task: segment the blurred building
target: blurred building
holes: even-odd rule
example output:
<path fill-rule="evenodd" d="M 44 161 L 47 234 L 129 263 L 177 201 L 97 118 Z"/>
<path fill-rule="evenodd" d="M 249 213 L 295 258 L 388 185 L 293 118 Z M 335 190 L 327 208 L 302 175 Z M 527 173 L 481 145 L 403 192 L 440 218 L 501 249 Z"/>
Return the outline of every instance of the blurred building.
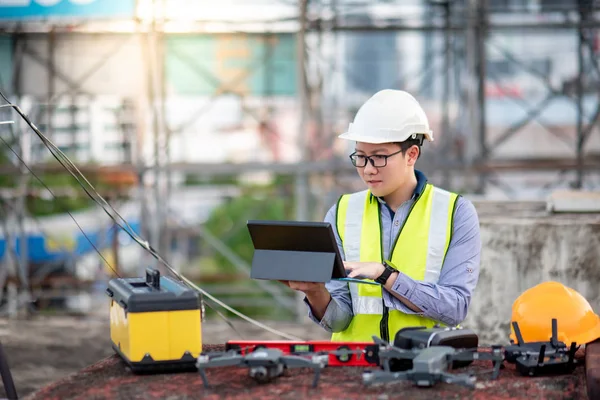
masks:
<path fill-rule="evenodd" d="M 167 0 L 153 13 L 150 0 L 97 0 L 84 3 L 66 1 L 44 6 L 34 1 L 25 6 L 0 5 L 0 27 L 11 33 L 0 35 L 0 85 L 27 105 L 33 118 L 58 146 L 80 162 L 153 164 L 157 158 L 180 163 L 292 162 L 299 158 L 298 48 L 296 39 L 298 3 L 267 0 L 207 0 L 199 2 Z M 443 9 L 439 1 L 419 0 L 336 1 L 311 2 L 310 19 L 335 15 L 337 23 L 377 28 L 383 24 L 403 26 L 403 30 L 327 30 L 313 27 L 307 35 L 309 59 L 309 79 L 315 88 L 310 100 L 317 117 L 308 124 L 307 137 L 312 147 L 329 147 L 335 133 L 345 129 L 354 112 L 366 98 L 384 87 L 408 90 L 424 104 L 440 145 L 445 135 L 453 135 L 453 147 L 465 147 L 464 142 L 477 136 L 467 115 L 470 108 L 465 95 L 476 79 L 466 63 L 467 32 L 459 31 L 449 35 L 439 30 L 411 30 L 406 27 L 443 22 Z M 576 29 L 489 30 L 485 43 L 486 97 L 485 105 L 490 145 L 506 130 L 535 114 L 522 124 L 530 136 L 514 135 L 499 146 L 490 157 L 519 156 L 543 157 L 574 153 L 576 117 L 575 84 L 579 74 L 577 63 L 578 34 Z M 488 0 L 489 23 L 549 23 L 576 16 L 576 0 Z M 594 112 L 598 89 L 591 62 L 586 58 L 583 107 L 587 122 Z M 156 55 L 148 50 L 150 37 L 146 34 L 152 15 L 166 19 Z M 451 20 L 465 23 L 468 0 L 450 1 Z M 447 106 L 452 127 L 442 130 L 444 82 L 449 78 Z M 31 143 L 34 161 L 50 156 L 39 143 Z M 444 48 L 449 37 L 451 49 L 450 66 L 445 65 Z M 597 135 L 591 135 L 588 149 L 597 149 Z M 597 55 L 600 41 L 596 40 L 591 49 Z M 528 142 L 545 144 L 531 148 Z"/>
<path fill-rule="evenodd" d="M 346 72 L 346 91 L 371 94 L 383 89 L 404 87 L 404 83 L 400 79 L 401 67 L 399 63 L 399 50 L 397 46 L 397 32 L 346 32 L 344 36 L 344 44 L 346 52 L 345 62 Z M 360 17 L 351 17 L 358 23 L 369 24 L 373 21 L 368 15 Z"/>

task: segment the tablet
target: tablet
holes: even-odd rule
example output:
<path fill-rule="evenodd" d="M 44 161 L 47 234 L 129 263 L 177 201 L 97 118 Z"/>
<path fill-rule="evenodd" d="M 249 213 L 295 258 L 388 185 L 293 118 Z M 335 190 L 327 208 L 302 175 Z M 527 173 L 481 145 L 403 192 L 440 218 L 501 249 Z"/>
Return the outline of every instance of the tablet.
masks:
<path fill-rule="evenodd" d="M 377 284 L 373 282 L 347 277 L 343 262 L 335 238 L 331 224 L 327 222 L 293 221 L 249 220 L 247 226 L 255 250 L 252 262 L 251 278 L 256 279 L 302 281 L 311 282 L 325 282 L 335 279 Z"/>

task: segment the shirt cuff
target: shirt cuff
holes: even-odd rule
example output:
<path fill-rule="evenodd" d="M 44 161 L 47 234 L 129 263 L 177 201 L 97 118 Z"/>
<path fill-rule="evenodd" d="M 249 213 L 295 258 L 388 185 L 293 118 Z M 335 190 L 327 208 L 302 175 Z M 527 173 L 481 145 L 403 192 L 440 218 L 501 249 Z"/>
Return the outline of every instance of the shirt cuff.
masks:
<path fill-rule="evenodd" d="M 391 290 L 412 302 L 413 293 L 417 285 L 415 281 L 403 273 L 399 272 L 397 277 L 392 286 Z M 417 315 L 425 315 L 421 312 L 417 312 L 411 309 L 396 297 L 386 290 L 383 290 L 383 298 L 386 306 L 392 309 L 400 311 L 406 314 Z"/>
<path fill-rule="evenodd" d="M 316 318 L 312 312 L 311 306 L 306 297 L 304 297 L 304 302 L 308 308 L 308 317 L 316 323 L 322 326 L 326 331 L 331 332 L 331 315 L 334 313 L 333 308 L 336 307 L 332 304 L 336 304 L 332 298 L 327 307 L 327 308 L 320 321 Z"/>
<path fill-rule="evenodd" d="M 392 286 L 392 290 L 396 293 L 407 299 L 412 302 L 413 293 L 417 285 L 416 281 L 404 274 L 399 272 L 397 277 L 395 281 Z"/>
<path fill-rule="evenodd" d="M 334 332 L 333 328 L 335 327 L 342 311 L 336 301 L 332 298 L 328 305 L 322 318 L 320 321 L 313 315 L 311 306 L 306 297 L 304 297 L 304 302 L 308 307 L 308 315 L 310 319 L 322 327 L 329 332 Z"/>

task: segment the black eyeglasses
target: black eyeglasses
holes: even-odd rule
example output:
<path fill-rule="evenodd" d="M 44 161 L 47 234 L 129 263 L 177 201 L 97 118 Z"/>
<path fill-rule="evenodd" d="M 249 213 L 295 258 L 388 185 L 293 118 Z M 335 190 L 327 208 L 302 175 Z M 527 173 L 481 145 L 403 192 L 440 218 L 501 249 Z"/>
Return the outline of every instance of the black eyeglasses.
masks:
<path fill-rule="evenodd" d="M 356 167 L 363 168 L 367 166 L 367 161 L 369 161 L 373 167 L 380 168 L 387 166 L 387 159 L 392 156 L 393 156 L 402 152 L 402 149 L 389 155 L 376 155 L 368 156 L 356 153 L 352 153 L 349 157 L 352 163 Z"/>

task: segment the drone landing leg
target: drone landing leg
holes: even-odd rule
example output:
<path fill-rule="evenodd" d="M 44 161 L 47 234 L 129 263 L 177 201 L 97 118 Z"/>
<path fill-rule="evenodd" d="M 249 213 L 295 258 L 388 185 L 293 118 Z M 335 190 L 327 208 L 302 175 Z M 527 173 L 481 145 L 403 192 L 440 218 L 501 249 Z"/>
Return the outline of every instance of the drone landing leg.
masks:
<path fill-rule="evenodd" d="M 203 382 L 205 388 L 209 388 L 209 384 L 205 373 L 203 369 L 199 369 L 198 371 L 200 375 Z"/>
<path fill-rule="evenodd" d="M 318 368 L 314 368 L 315 373 L 314 376 L 312 384 L 312 387 L 315 388 L 317 387 L 320 376 L 320 368 L 316 367 Z"/>

